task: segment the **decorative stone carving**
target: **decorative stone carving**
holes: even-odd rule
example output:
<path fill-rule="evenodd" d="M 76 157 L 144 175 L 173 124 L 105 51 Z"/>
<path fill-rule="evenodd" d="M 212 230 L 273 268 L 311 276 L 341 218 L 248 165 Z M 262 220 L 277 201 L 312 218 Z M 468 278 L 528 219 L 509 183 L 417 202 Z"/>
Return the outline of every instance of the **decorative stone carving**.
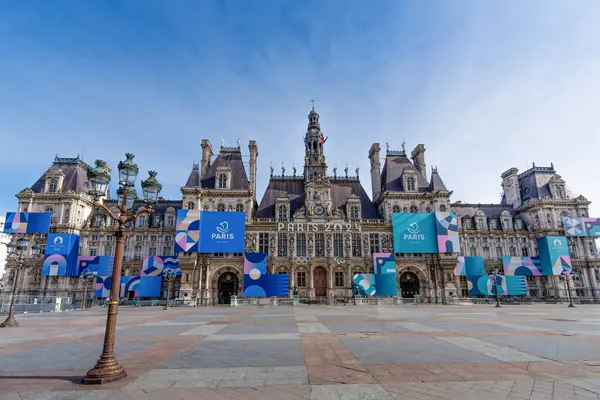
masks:
<path fill-rule="evenodd" d="M 313 257 L 314 253 L 314 235 L 312 234 L 308 234 L 307 245 L 307 250 L 309 257 Z"/>
<path fill-rule="evenodd" d="M 256 251 L 257 239 L 256 234 L 248 234 L 246 235 L 245 246 L 245 251 L 248 252 L 254 252 Z"/>
<path fill-rule="evenodd" d="M 363 234 L 363 252 L 365 253 L 369 253 L 369 238 L 368 234 Z"/>
<path fill-rule="evenodd" d="M 332 256 L 333 254 L 333 241 L 332 236 L 331 234 L 327 234 L 325 238 L 326 244 L 327 255 Z"/>
<path fill-rule="evenodd" d="M 270 234 L 269 252 L 271 254 L 276 254 L 276 241 L 275 234 L 272 234 L 271 236 Z"/>
<path fill-rule="evenodd" d="M 293 233 L 289 233 L 288 236 L 288 256 L 292 256 L 294 254 L 293 249 L 294 251 L 295 241 L 295 236 Z"/>
<path fill-rule="evenodd" d="M 382 235 L 381 238 L 382 244 L 382 248 L 383 252 L 393 252 L 393 248 L 392 237 L 388 235 Z"/>
<path fill-rule="evenodd" d="M 306 215 L 306 210 L 305 206 L 301 206 L 294 212 L 293 217 L 294 218 L 301 217 L 305 217 Z"/>
<path fill-rule="evenodd" d="M 349 257 L 351 253 L 351 235 L 349 234 L 345 234 L 344 239 L 344 253 L 346 257 Z"/>

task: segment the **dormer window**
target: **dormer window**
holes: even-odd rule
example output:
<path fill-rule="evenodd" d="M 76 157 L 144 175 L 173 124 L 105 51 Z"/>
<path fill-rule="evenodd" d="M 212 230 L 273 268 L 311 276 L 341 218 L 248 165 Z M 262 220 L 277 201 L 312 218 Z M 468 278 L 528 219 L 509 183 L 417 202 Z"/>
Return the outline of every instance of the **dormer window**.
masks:
<path fill-rule="evenodd" d="M 56 193 L 58 190 L 58 178 L 48 178 L 47 183 L 48 189 L 48 193 Z"/>
<path fill-rule="evenodd" d="M 471 220 L 469 217 L 465 217 L 467 218 L 463 219 L 463 223 L 464 229 L 472 229 L 472 225 Z"/>
<path fill-rule="evenodd" d="M 94 217 L 93 226 L 94 227 L 100 227 L 102 224 L 104 217 L 101 215 L 97 215 Z"/>
<path fill-rule="evenodd" d="M 490 229 L 495 230 L 498 228 L 497 224 L 497 220 L 495 219 L 490 219 Z"/>
<path fill-rule="evenodd" d="M 174 227 L 175 223 L 175 220 L 173 215 L 168 215 L 166 218 L 166 227 L 170 228 Z"/>
<path fill-rule="evenodd" d="M 190 210 L 194 210 L 195 208 L 195 203 L 193 202 L 188 202 L 187 205 L 187 209 Z"/>
<path fill-rule="evenodd" d="M 407 191 L 416 191 L 416 178 L 410 176 L 406 178 L 406 181 Z"/>
<path fill-rule="evenodd" d="M 227 188 L 227 175 L 223 173 L 218 175 L 218 187 L 219 189 L 223 189 Z"/>
<path fill-rule="evenodd" d="M 286 205 L 279 205 L 278 210 L 278 220 L 281 221 L 286 221 L 288 218 L 288 213 Z"/>

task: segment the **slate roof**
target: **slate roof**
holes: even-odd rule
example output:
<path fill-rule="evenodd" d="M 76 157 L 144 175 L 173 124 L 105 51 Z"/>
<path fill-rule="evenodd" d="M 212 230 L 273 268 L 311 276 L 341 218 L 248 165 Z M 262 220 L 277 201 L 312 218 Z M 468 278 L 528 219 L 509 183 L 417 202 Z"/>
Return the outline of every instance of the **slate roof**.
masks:
<path fill-rule="evenodd" d="M 201 177 L 200 167 L 195 164 L 184 187 L 216 188 L 216 173 L 219 166 L 231 166 L 231 187 L 228 189 L 239 190 L 250 190 L 248 178 L 244 166 L 240 149 L 238 148 L 226 148 L 222 147 L 219 154 L 206 171 L 205 176 Z"/>
<path fill-rule="evenodd" d="M 477 204 L 459 203 L 455 203 L 450 205 L 451 210 L 455 212 L 458 218 L 469 216 L 473 217 L 477 211 L 481 210 L 488 218 L 499 218 L 504 211 L 510 212 L 510 215 L 514 217 L 517 213 L 510 205 L 496 204 Z"/>
<path fill-rule="evenodd" d="M 305 200 L 305 183 L 304 178 L 291 178 L 289 177 L 281 178 L 274 177 L 270 179 L 269 184 L 253 218 L 276 218 L 276 199 L 287 196 L 290 200 L 290 215 L 293 215 L 295 211 L 303 205 Z M 361 203 L 362 218 L 367 219 L 379 219 L 380 217 L 378 213 L 359 180 L 338 179 L 331 178 L 331 188 L 330 192 L 334 209 L 339 208 L 344 208 L 349 197 L 354 194 L 358 197 Z"/>
<path fill-rule="evenodd" d="M 393 154 L 397 152 L 389 152 L 386 156 L 381 175 L 382 192 L 404 192 L 402 175 L 405 169 L 409 168 L 415 171 L 417 178 L 417 185 L 418 192 L 428 192 L 440 190 L 447 190 L 445 185 L 437 172 L 432 173 L 432 181 L 430 184 L 424 177 L 415 167 L 409 158 L 404 154 Z"/>
<path fill-rule="evenodd" d="M 87 177 L 87 171 L 92 168 L 78 157 L 74 158 L 63 158 L 56 156 L 52 165 L 47 171 L 59 169 L 64 173 L 64 177 L 62 185 L 59 189 L 63 192 L 71 190 L 77 193 L 83 193 L 88 191 L 90 186 Z M 34 193 L 40 193 L 44 192 L 46 182 L 45 173 L 35 182 L 31 189 Z"/>
<path fill-rule="evenodd" d="M 549 167 L 536 167 L 535 164 L 532 168 L 518 175 L 518 180 L 520 189 L 520 193 L 523 204 L 529 199 L 537 198 L 540 199 L 546 196 L 553 197 L 549 187 L 548 183 L 556 174 L 553 166 Z"/>

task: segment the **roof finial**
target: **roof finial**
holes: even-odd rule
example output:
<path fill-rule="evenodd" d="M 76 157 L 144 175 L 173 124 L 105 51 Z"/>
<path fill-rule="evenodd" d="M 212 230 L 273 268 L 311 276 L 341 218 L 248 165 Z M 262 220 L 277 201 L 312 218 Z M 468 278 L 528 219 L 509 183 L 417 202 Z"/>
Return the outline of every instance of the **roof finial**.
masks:
<path fill-rule="evenodd" d="M 238 148 L 242 149 L 241 148 L 241 141 L 238 137 L 237 142 Z"/>
<path fill-rule="evenodd" d="M 312 106 L 312 110 L 315 110 L 314 104 L 315 104 L 314 94 L 311 100 Z"/>
<path fill-rule="evenodd" d="M 402 152 L 405 156 L 406 153 L 405 146 L 405 141 L 403 138 L 402 147 Z"/>
<path fill-rule="evenodd" d="M 223 137 L 221 137 L 221 148 L 223 148 L 225 143 Z"/>
<path fill-rule="evenodd" d="M 282 177 L 286 176 L 285 175 L 285 169 L 283 161 L 282 161 L 281 165 L 282 164 L 281 170 L 282 168 Z"/>
<path fill-rule="evenodd" d="M 272 178 L 274 174 L 274 169 L 271 161 L 270 166 L 270 177 Z"/>
<path fill-rule="evenodd" d="M 333 168 L 334 179 L 337 179 L 337 166 Z"/>
<path fill-rule="evenodd" d="M 348 178 L 348 166 L 347 162 L 344 169 L 345 173 L 345 177 Z"/>
<path fill-rule="evenodd" d="M 386 140 L 386 153 L 389 153 L 389 143 L 387 137 Z"/>

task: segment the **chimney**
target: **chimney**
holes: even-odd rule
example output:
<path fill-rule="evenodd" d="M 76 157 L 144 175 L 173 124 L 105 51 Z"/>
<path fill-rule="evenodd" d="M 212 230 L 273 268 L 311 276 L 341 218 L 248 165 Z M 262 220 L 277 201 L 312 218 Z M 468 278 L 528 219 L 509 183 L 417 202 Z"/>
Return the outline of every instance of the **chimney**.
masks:
<path fill-rule="evenodd" d="M 257 166 L 258 148 L 256 140 L 250 140 L 248 148 L 249 148 L 250 156 L 249 166 L 250 172 L 249 170 L 250 178 L 250 189 L 252 193 L 253 200 L 257 199 L 256 198 L 256 178 Z"/>
<path fill-rule="evenodd" d="M 415 167 L 423 176 L 427 181 L 427 173 L 425 159 L 424 154 L 426 150 L 424 144 L 418 144 L 413 150 L 411 154 L 411 158 L 413 161 Z"/>
<path fill-rule="evenodd" d="M 213 155 L 213 151 L 211 143 L 208 139 L 202 139 L 201 145 L 202 149 L 201 173 L 201 178 L 203 178 L 211 164 L 211 158 Z"/>
<path fill-rule="evenodd" d="M 381 194 L 381 167 L 379 155 L 380 155 L 380 143 L 373 143 L 369 151 L 369 156 L 371 167 L 372 196 L 372 201 L 375 202 Z"/>

